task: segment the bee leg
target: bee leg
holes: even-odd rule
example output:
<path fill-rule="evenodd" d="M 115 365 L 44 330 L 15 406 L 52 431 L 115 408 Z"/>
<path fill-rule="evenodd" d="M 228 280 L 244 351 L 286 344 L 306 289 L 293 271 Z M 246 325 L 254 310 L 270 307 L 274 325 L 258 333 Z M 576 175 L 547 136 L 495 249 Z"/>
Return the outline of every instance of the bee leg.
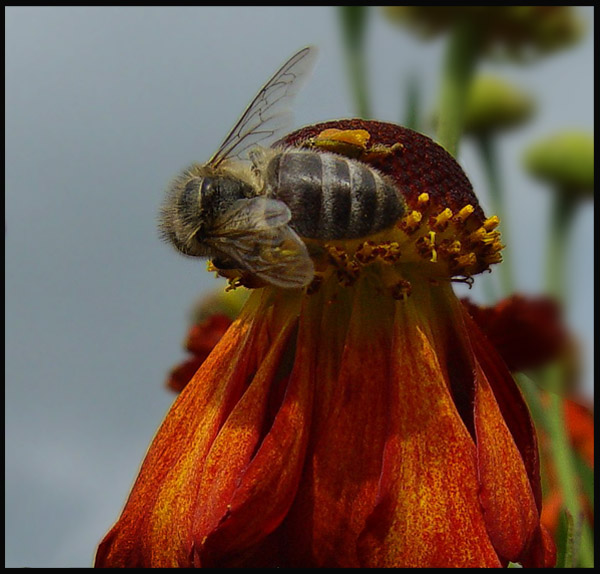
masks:
<path fill-rule="evenodd" d="M 228 258 L 217 257 L 211 260 L 212 265 L 218 269 L 228 270 L 229 269 L 239 269 L 239 264 Z"/>

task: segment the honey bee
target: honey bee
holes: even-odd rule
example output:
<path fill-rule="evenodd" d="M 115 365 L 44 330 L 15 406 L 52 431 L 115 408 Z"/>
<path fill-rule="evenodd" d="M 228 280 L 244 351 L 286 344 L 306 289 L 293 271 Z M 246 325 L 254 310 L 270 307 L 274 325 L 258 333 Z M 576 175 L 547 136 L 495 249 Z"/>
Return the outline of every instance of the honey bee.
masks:
<path fill-rule="evenodd" d="M 292 148 L 269 148 L 290 124 L 287 108 L 313 67 L 317 53 L 315 47 L 306 47 L 290 58 L 261 89 L 214 155 L 205 165 L 193 164 L 172 181 L 161 210 L 159 228 L 164 238 L 184 255 L 209 258 L 217 268 L 243 270 L 267 283 L 284 288 L 300 288 L 309 284 L 314 276 L 314 266 L 303 239 L 351 239 L 364 237 L 393 225 L 404 212 L 404 201 L 393 181 L 364 163 L 330 152 Z"/>

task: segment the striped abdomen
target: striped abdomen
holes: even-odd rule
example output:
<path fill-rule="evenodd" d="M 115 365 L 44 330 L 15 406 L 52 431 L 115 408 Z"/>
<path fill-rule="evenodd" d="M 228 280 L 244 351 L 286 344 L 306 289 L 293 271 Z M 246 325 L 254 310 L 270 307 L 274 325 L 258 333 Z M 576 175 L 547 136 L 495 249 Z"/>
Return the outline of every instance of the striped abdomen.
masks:
<path fill-rule="evenodd" d="M 267 193 L 286 203 L 292 214 L 290 225 L 301 237 L 319 239 L 348 239 L 364 237 L 393 225 L 404 214 L 404 202 L 393 182 L 361 162 L 330 153 L 294 150 L 288 150 L 276 155 L 269 163 L 266 172 Z"/>

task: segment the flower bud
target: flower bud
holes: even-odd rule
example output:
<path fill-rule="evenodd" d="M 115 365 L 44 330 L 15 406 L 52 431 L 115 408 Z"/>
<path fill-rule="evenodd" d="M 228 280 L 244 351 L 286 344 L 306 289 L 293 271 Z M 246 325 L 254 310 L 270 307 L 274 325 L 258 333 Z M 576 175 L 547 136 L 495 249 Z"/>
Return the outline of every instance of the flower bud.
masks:
<path fill-rule="evenodd" d="M 564 192 L 577 196 L 584 197 L 593 195 L 594 179 L 594 144 L 592 135 L 582 131 L 570 130 L 557 133 L 532 145 L 526 150 L 524 160 L 526 169 L 536 177 L 550 182 Z"/>
<path fill-rule="evenodd" d="M 483 50 L 488 53 L 505 53 L 518 58 L 524 55 L 537 54 L 545 54 L 566 47 L 579 39 L 581 35 L 582 25 L 571 6 L 394 6 L 385 8 L 385 13 L 391 20 L 408 25 L 426 37 L 431 37 L 452 27 L 458 22 L 469 22 L 480 31 Z"/>
<path fill-rule="evenodd" d="M 535 104 L 533 99 L 528 93 L 500 78 L 492 76 L 480 76 L 475 79 L 470 89 L 465 112 L 465 132 L 474 135 L 482 135 L 519 126 L 531 118 L 535 109 Z"/>

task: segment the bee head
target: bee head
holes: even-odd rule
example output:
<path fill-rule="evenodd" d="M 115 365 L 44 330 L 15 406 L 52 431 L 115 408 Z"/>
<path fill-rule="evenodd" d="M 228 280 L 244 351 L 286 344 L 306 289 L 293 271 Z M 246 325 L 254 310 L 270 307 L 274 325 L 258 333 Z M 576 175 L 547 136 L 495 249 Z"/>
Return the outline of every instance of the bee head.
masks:
<path fill-rule="evenodd" d="M 201 231 L 209 232 L 211 224 L 233 204 L 237 200 L 250 197 L 254 195 L 250 186 L 241 180 L 230 176 L 222 175 L 208 175 L 201 178 L 195 178 L 192 183 L 190 190 L 191 195 L 197 194 L 197 204 L 199 211 L 199 217 L 204 222 L 204 227 Z"/>
<path fill-rule="evenodd" d="M 171 243 L 181 252 L 187 255 L 201 257 L 209 257 L 213 254 L 205 242 L 211 236 L 211 230 L 217 218 L 239 199 L 252 196 L 253 192 L 249 185 L 238 179 L 230 176 L 192 173 L 188 171 L 173 181 L 169 189 L 160 214 L 159 229 L 164 239 Z"/>

